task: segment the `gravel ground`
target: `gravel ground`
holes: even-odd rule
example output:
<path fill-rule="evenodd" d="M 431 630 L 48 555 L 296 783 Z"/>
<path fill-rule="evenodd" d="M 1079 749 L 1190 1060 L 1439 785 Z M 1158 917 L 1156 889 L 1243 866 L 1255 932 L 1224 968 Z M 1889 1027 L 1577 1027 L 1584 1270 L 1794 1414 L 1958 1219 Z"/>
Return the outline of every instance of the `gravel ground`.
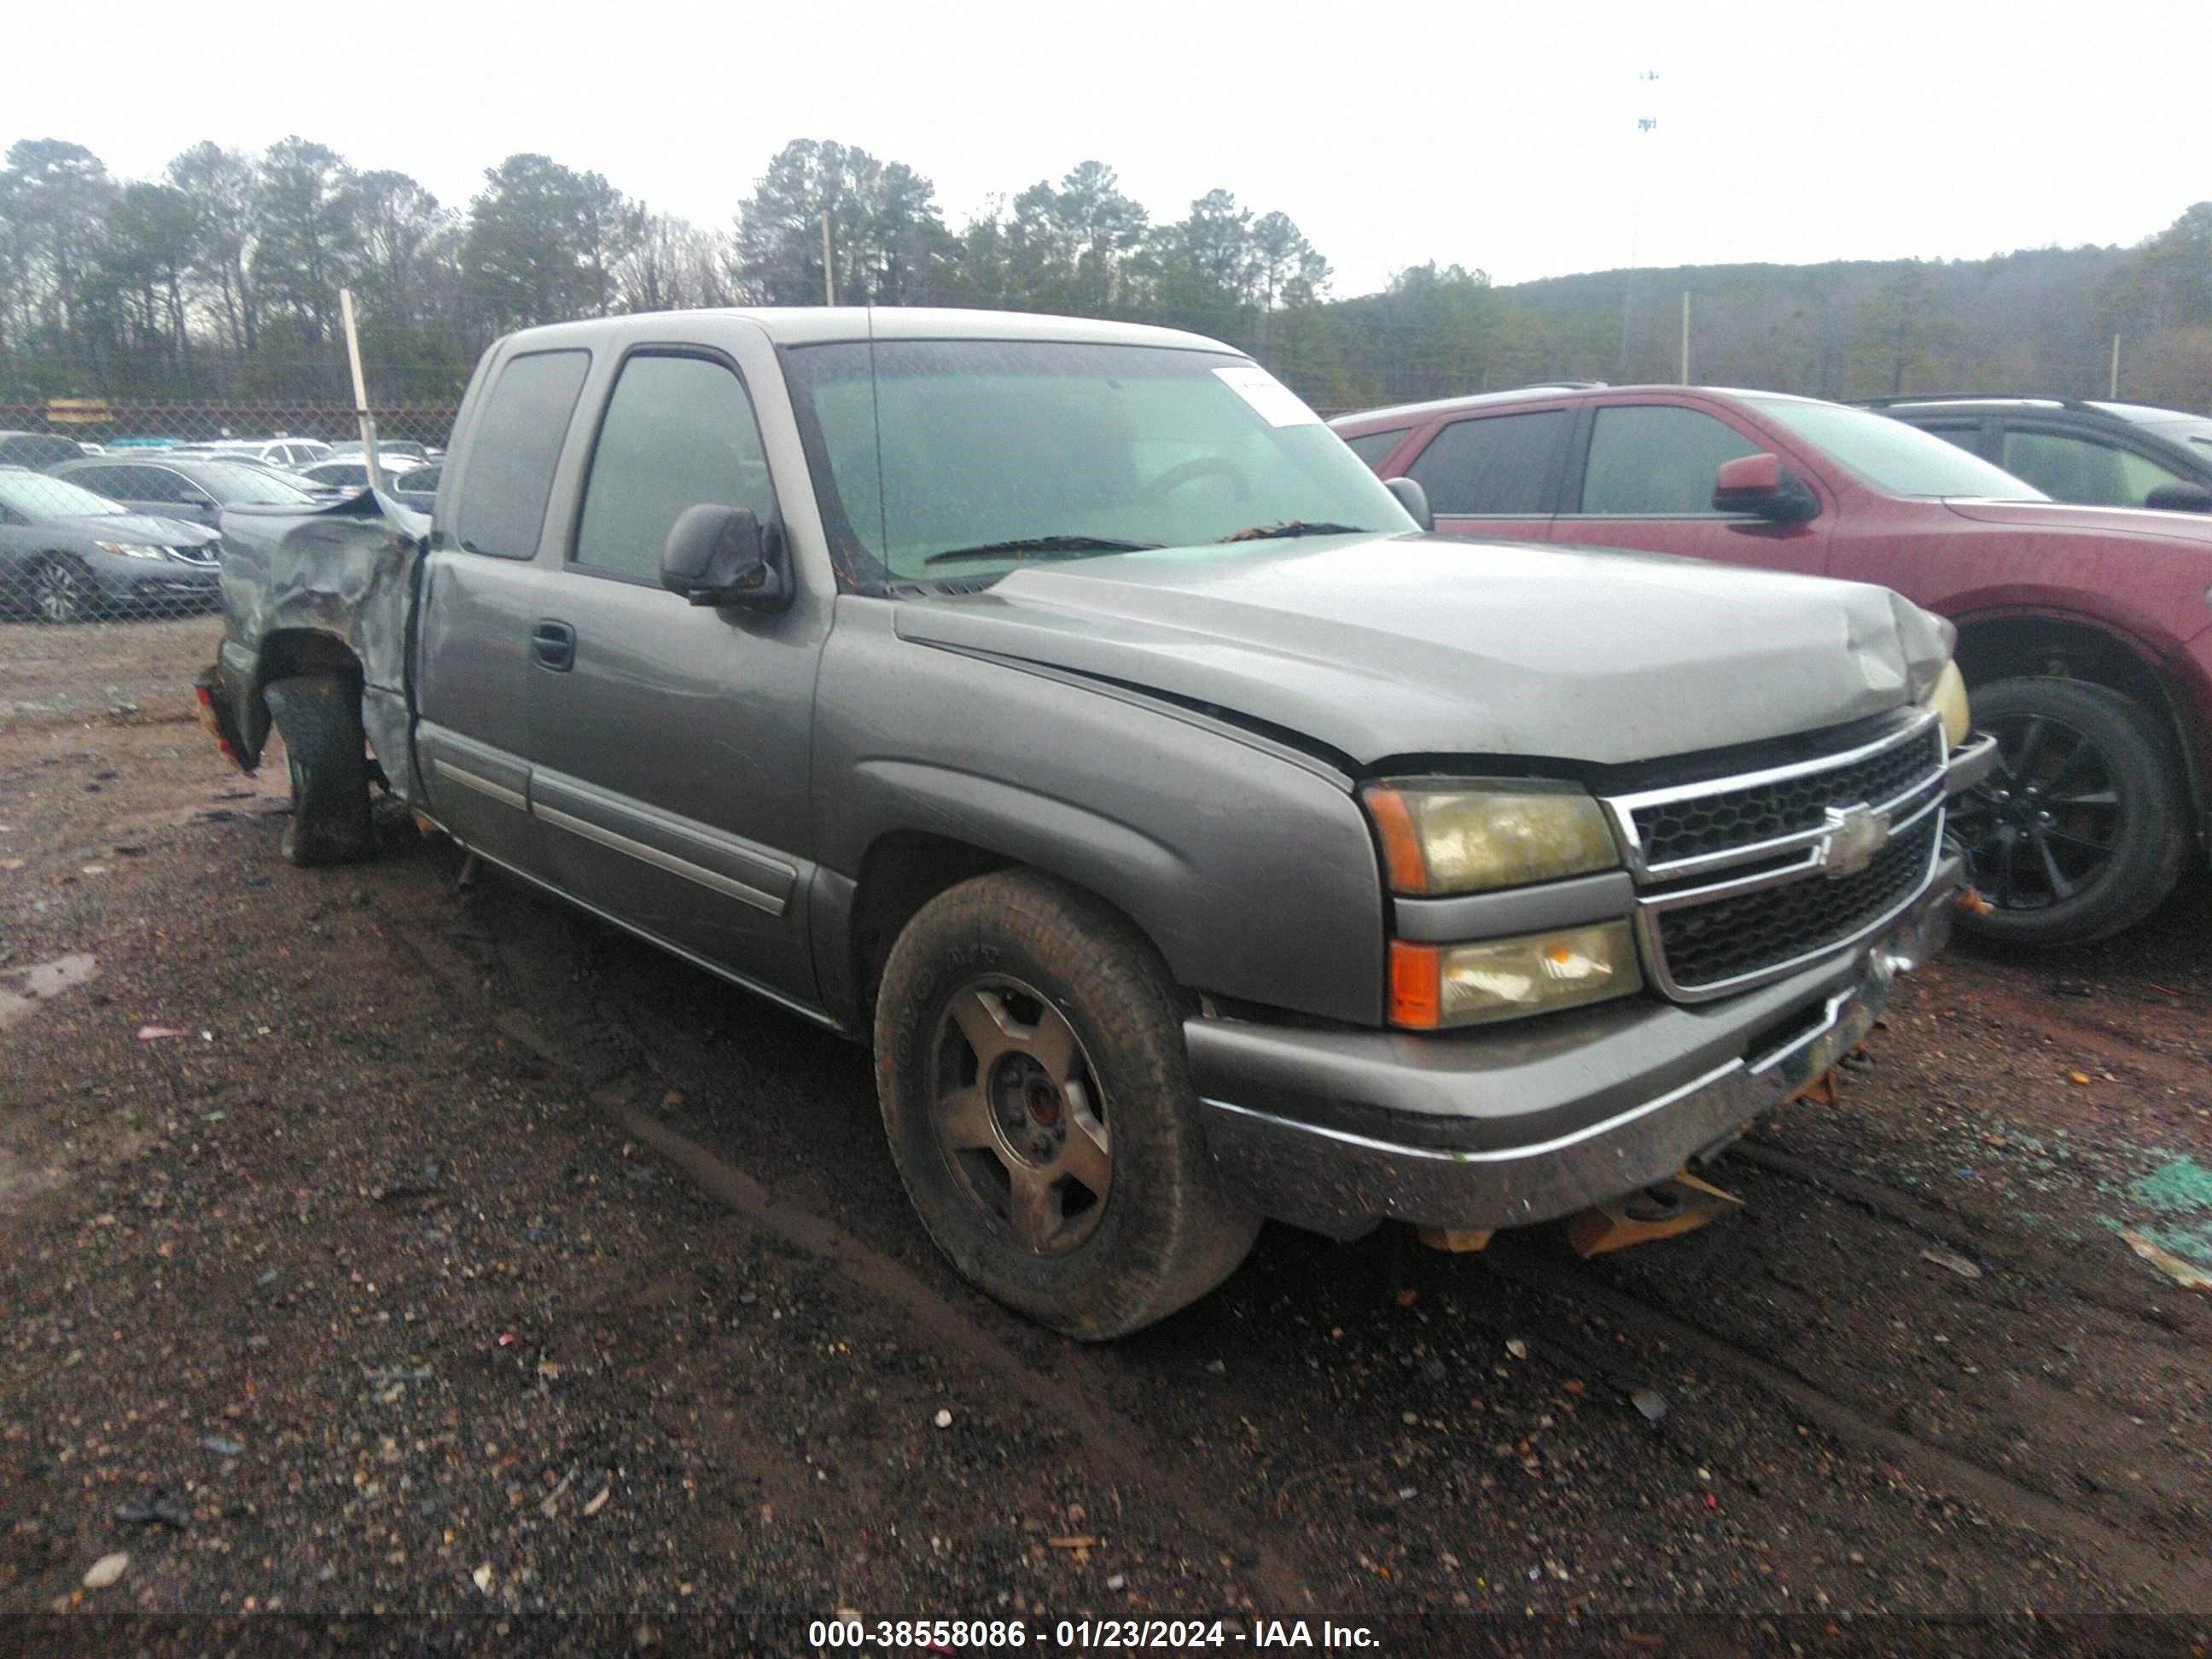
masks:
<path fill-rule="evenodd" d="M 0 1613 L 59 1615 L 15 1627 L 52 1651 L 88 1613 L 610 1617 L 572 1632 L 585 1646 L 647 1644 L 703 1614 L 1364 1620 L 1423 1653 L 1563 1627 L 1603 1651 L 1747 1651 L 1773 1626 L 1661 1616 L 1808 1614 L 1785 1628 L 1815 1646 L 1869 1614 L 2199 1614 L 2212 1607 L 2212 1303 L 2139 1257 L 2121 1231 L 2212 1261 L 2212 904 L 2195 885 L 2145 931 L 2100 948 L 2032 963 L 1960 949 L 1904 988 L 1832 1106 L 1801 1103 L 1768 1121 L 1714 1176 L 1746 1201 L 1698 1233 L 1582 1262 L 1551 1230 L 1432 1254 L 1395 1229 L 1352 1248 L 1272 1227 L 1222 1292 L 1155 1329 L 1105 1349 L 1040 1333 L 969 1291 L 931 1251 L 896 1185 L 863 1053 L 408 833 L 378 861 L 302 872 L 276 856 L 283 799 L 224 769 L 196 726 L 122 720 L 0 726 Z M 2202 1621 L 2065 1626 L 2068 1639 L 2113 1651 L 2204 1651 Z M 1575 1627 L 1510 1626 L 1468 1614 L 1577 1614 Z"/>

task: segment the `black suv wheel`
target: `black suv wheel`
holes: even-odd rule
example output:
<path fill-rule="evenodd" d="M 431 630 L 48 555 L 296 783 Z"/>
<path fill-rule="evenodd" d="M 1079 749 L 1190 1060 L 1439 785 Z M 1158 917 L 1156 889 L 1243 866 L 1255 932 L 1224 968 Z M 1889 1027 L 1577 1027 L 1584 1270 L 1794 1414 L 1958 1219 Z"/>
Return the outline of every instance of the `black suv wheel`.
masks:
<path fill-rule="evenodd" d="M 2034 678 L 1990 682 L 1972 693 L 1975 726 L 1997 737 L 2000 753 L 1995 773 L 1953 805 L 1950 822 L 1969 854 L 1972 880 L 1996 911 L 1960 923 L 1984 937 L 2033 947 L 2077 943 L 2116 933 L 2142 919 L 2168 895 L 2178 879 L 2187 842 L 2179 769 L 2157 724 L 2139 705 L 2104 687 L 2060 678 Z"/>

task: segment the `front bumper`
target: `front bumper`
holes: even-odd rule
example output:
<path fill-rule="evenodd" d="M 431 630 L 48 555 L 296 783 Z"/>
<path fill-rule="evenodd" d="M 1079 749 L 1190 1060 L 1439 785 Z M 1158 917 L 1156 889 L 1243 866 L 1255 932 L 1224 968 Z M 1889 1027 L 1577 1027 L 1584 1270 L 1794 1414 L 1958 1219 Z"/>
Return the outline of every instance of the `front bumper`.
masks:
<path fill-rule="evenodd" d="M 112 604 L 143 605 L 160 602 L 213 605 L 221 600 L 219 566 L 200 566 L 177 560 L 145 560 L 101 553 L 88 560 L 87 566 L 103 595 Z"/>
<path fill-rule="evenodd" d="M 1340 1237 L 1357 1237 L 1387 1218 L 1443 1229 L 1489 1230 L 1551 1220 L 1666 1179 L 1698 1154 L 1716 1151 L 1855 1046 L 1883 1012 L 1894 974 L 1918 966 L 1948 941 L 1963 861 L 1948 852 L 1918 897 L 1880 933 L 1787 979 L 1722 1001 L 1686 1006 L 1642 998 L 1506 1028 L 1440 1036 L 1302 1030 L 1197 1017 L 1184 1028 L 1209 1146 L 1225 1188 L 1267 1215 Z"/>

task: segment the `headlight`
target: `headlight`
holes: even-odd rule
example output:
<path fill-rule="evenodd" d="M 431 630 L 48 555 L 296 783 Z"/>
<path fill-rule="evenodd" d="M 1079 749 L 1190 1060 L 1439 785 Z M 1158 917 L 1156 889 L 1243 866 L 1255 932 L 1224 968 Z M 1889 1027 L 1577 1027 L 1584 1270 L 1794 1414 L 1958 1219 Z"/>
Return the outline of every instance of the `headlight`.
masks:
<path fill-rule="evenodd" d="M 1968 737 L 1971 723 L 1969 700 L 1963 679 L 1954 661 L 1947 661 L 1933 684 L 1918 700 L 1922 706 L 1933 708 L 1939 714 L 1948 747 L 1954 750 Z"/>
<path fill-rule="evenodd" d="M 1390 1022 L 1408 1029 L 1430 1030 L 1517 1018 L 1605 1000 L 1637 992 L 1643 985 L 1633 935 L 1629 922 L 1620 921 L 1550 933 L 1459 945 L 1441 945 L 1396 939 L 1390 946 Z"/>
<path fill-rule="evenodd" d="M 1523 884 L 1616 867 L 1621 860 L 1604 813 L 1594 799 L 1571 785 L 1520 781 L 1492 784 L 1478 781 L 1402 780 L 1370 784 L 1361 795 L 1380 836 L 1389 886 L 1395 893 L 1413 896 L 1453 894 Z"/>
<path fill-rule="evenodd" d="M 135 558 L 158 559 L 165 556 L 166 550 L 158 546 L 134 544 L 101 541 L 94 544 L 99 549 L 110 553 Z"/>

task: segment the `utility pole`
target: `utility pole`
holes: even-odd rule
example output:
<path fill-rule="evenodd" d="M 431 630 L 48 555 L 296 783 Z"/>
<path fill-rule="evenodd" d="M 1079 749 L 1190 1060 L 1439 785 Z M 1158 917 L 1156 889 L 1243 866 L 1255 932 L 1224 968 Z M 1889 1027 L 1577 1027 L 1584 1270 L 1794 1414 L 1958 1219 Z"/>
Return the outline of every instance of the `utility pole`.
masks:
<path fill-rule="evenodd" d="M 832 252 L 830 216 L 825 210 L 821 216 L 825 300 L 825 304 L 833 307 L 836 304 Z"/>
<path fill-rule="evenodd" d="M 2122 335 L 2116 333 L 2112 339 L 2108 386 L 2108 398 L 2117 399 Z"/>
<path fill-rule="evenodd" d="M 1689 291 L 1684 290 L 1681 299 L 1680 356 L 1680 383 L 1686 386 L 1690 383 L 1690 352 L 1689 339 L 1691 299 Z"/>
<path fill-rule="evenodd" d="M 1624 278 L 1621 341 L 1617 377 L 1624 382 L 1630 379 L 1630 354 L 1636 250 L 1636 221 L 1632 220 L 1630 259 Z M 1638 72 L 1640 105 L 1645 99 L 1656 97 L 1656 82 L 1660 79 L 1657 70 L 1647 70 Z M 1635 121 L 1638 135 L 1648 136 L 1656 131 L 1659 124 L 1657 114 L 1639 114 Z M 1639 180 L 1645 188 L 1640 193 L 1648 199 L 1649 178 Z M 1639 219 L 1644 207 L 1639 202 L 1638 212 Z"/>

